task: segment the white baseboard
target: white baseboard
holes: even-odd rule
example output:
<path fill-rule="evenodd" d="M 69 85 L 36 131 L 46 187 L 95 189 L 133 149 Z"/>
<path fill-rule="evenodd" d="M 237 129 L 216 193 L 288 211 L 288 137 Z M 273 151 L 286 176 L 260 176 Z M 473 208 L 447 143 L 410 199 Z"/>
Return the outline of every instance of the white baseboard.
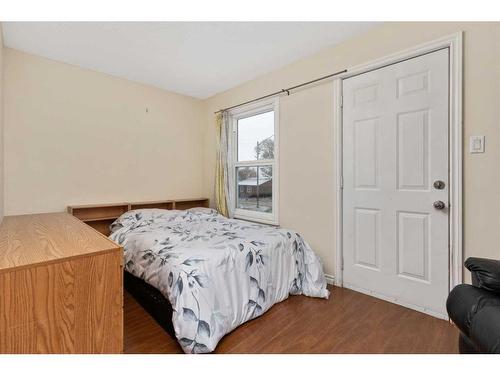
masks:
<path fill-rule="evenodd" d="M 326 277 L 327 284 L 334 285 L 334 277 L 333 275 L 325 274 L 325 279 Z"/>
<path fill-rule="evenodd" d="M 383 294 L 354 285 L 344 283 L 344 287 L 365 294 L 370 295 L 376 298 L 380 299 L 396 304 L 400 305 L 407 308 L 421 312 L 425 314 L 430 315 L 443 320 L 449 320 L 447 313 L 438 312 L 409 303 L 395 298 L 391 296 L 387 296 Z"/>

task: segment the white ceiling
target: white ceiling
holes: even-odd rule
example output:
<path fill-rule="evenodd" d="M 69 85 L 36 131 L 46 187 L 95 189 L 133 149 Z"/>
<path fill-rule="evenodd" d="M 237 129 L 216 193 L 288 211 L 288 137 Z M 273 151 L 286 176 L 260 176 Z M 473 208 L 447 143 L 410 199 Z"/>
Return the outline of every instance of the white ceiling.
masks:
<path fill-rule="evenodd" d="M 156 22 L 3 22 L 4 45 L 8 47 L 97 71 L 162 88 L 171 91 L 199 98 L 206 98 L 343 41 L 374 26 L 372 22 Z"/>

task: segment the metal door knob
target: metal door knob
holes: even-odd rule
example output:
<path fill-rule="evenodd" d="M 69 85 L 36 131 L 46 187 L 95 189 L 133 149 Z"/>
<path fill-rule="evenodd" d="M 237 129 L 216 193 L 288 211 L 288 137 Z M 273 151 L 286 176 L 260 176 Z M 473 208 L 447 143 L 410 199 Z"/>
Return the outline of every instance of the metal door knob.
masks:
<path fill-rule="evenodd" d="M 440 180 L 436 180 L 433 184 L 434 188 L 440 190 L 444 189 L 445 188 L 445 184 L 444 182 Z"/>
<path fill-rule="evenodd" d="M 440 210 L 444 209 L 446 206 L 444 202 L 438 200 L 433 203 L 434 208 Z"/>

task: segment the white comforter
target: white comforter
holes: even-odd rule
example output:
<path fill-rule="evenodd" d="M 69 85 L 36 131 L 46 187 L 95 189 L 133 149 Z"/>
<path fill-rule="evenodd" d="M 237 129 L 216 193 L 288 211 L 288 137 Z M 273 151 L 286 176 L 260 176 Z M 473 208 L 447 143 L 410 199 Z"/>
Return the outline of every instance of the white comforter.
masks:
<path fill-rule="evenodd" d="M 224 218 L 214 210 L 201 208 L 184 211 L 152 210 L 134 210 L 123 215 L 111 225 L 112 233 L 110 237 L 124 247 L 126 270 L 158 289 L 170 302 L 173 308 L 173 324 L 178 341 L 186 353 L 201 353 L 213 351 L 223 336 L 245 322 L 261 315 L 274 304 L 285 299 L 291 294 L 302 294 L 314 297 L 328 298 L 329 294 L 320 260 L 299 234 L 293 231 Z"/>

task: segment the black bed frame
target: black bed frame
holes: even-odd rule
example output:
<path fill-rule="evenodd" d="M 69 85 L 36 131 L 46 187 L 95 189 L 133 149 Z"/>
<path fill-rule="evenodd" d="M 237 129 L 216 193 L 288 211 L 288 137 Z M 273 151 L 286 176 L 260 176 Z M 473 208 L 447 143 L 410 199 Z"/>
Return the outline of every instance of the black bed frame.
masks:
<path fill-rule="evenodd" d="M 161 292 L 141 279 L 133 275 L 126 271 L 124 271 L 124 287 L 134 298 L 155 320 L 168 334 L 175 338 L 175 333 L 172 322 L 172 315 L 173 311 L 170 302 L 163 296 Z"/>

